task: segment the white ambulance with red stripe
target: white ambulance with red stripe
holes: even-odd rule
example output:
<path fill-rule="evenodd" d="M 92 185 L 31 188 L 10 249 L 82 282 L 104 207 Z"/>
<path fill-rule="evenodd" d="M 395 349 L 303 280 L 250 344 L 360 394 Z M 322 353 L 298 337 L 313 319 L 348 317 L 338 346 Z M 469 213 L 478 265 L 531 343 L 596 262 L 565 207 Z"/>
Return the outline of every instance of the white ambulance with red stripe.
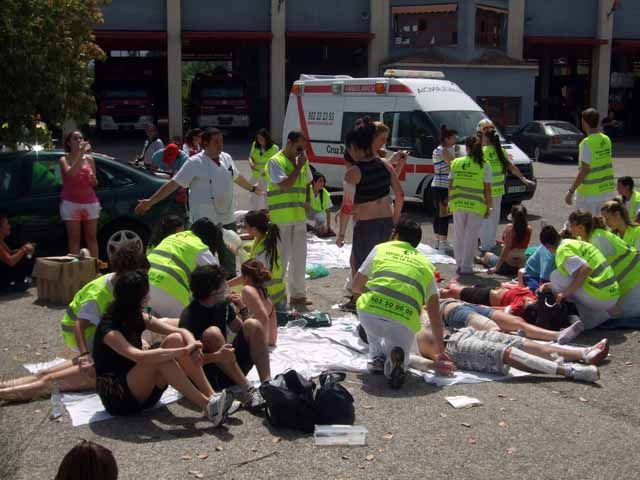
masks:
<path fill-rule="evenodd" d="M 386 150 L 409 150 L 409 157 L 400 177 L 408 199 L 423 200 L 428 211 L 433 209 L 430 187 L 433 174 L 432 154 L 438 143 L 439 130 L 442 125 L 458 131 L 459 143 L 463 143 L 466 136 L 475 134 L 479 121 L 487 117 L 479 105 L 456 84 L 446 80 L 441 72 L 386 70 L 384 78 L 353 78 L 349 76 L 303 75 L 294 83 L 289 98 L 283 130 L 283 146 L 289 131 L 296 129 L 303 131 L 308 140 L 306 153 L 311 164 L 327 177 L 327 187 L 340 190 L 345 170 L 343 158 L 345 136 L 359 117 L 368 116 L 375 120 L 381 120 L 390 130 Z M 527 188 L 515 177 L 508 175 L 503 203 L 511 204 L 532 198 L 535 188 Z M 532 161 L 516 145 L 503 141 L 503 145 L 511 160 L 527 178 L 534 179 Z"/>

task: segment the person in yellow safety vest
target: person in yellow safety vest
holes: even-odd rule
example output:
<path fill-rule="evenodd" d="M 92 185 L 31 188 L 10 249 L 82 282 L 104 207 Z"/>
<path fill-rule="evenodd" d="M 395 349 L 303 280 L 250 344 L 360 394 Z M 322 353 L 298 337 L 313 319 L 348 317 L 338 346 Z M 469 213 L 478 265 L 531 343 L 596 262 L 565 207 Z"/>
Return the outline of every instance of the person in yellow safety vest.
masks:
<path fill-rule="evenodd" d="M 150 292 L 149 306 L 158 317 L 178 318 L 191 299 L 191 293 L 189 285 L 189 278 L 194 269 L 198 266 L 207 265 L 218 265 L 220 248 L 222 244 L 222 230 L 207 218 L 203 217 L 195 221 L 190 229 L 185 231 L 176 233 L 167 237 L 148 254 L 150 266 L 149 274 Z"/>
<path fill-rule="evenodd" d="M 99 277 L 91 281 L 78 291 L 67 308 L 61 322 L 61 327 L 64 343 L 70 348 L 80 353 L 72 360 L 68 360 L 49 369 L 42 370 L 36 374 L 17 379 L 0 382 L 0 399 L 24 401 L 50 394 L 53 381 L 57 381 L 61 391 L 75 391 L 95 389 L 95 376 L 92 357 L 93 343 L 96 328 L 108 306 L 113 300 L 113 290 L 115 281 L 127 272 L 135 270 L 147 270 L 149 266 L 147 259 L 134 242 L 127 242 L 120 245 L 110 258 L 110 266 L 113 272 Z"/>
<path fill-rule="evenodd" d="M 279 227 L 281 238 L 282 266 L 283 274 L 287 276 L 289 289 L 290 301 L 292 305 L 304 306 L 310 304 L 306 298 L 305 275 L 307 253 L 306 230 L 306 215 L 305 206 L 309 201 L 309 193 L 307 186 L 312 179 L 312 174 L 304 151 L 307 141 L 302 131 L 294 130 L 289 132 L 286 145 L 270 159 L 265 168 L 267 179 L 267 200 L 271 221 Z"/>
<path fill-rule="evenodd" d="M 473 273 L 473 260 L 477 245 L 477 241 L 483 219 L 488 217 L 491 213 L 491 167 L 483 158 L 483 153 L 479 140 L 473 136 L 468 136 L 465 142 L 467 151 L 467 156 L 455 159 L 451 164 L 449 176 L 449 209 L 453 214 L 455 239 L 454 246 L 454 254 L 457 266 L 457 273 L 464 275 Z"/>
<path fill-rule="evenodd" d="M 326 237 L 335 235 L 331 228 L 331 213 L 330 209 L 334 207 L 329 193 L 325 187 L 326 183 L 326 179 L 324 175 L 317 172 L 313 174 L 313 181 L 308 187 L 310 190 L 309 195 L 310 199 L 307 211 L 308 219 L 313 222 L 312 228 L 318 236 Z"/>
<path fill-rule="evenodd" d="M 255 139 L 251 146 L 249 157 L 249 164 L 251 172 L 250 182 L 257 185 L 262 191 L 266 191 L 267 185 L 265 167 L 268 161 L 279 151 L 279 147 L 274 143 L 268 130 L 262 127 L 256 134 Z M 266 196 L 250 193 L 250 206 L 251 210 L 258 210 L 267 208 Z"/>
<path fill-rule="evenodd" d="M 519 179 L 527 188 L 531 188 L 535 187 L 535 182 L 525 178 L 517 166 L 512 163 L 503 147 L 502 148 L 500 137 L 495 128 L 487 119 L 480 122 L 481 140 L 484 160 L 489 163 L 492 174 L 492 198 L 491 211 L 490 216 L 483 220 L 479 238 L 480 240 L 480 249 L 485 252 L 494 250 L 496 245 L 496 235 L 501 216 L 501 210 L 502 198 L 505 193 L 505 183 L 507 171 Z"/>
<path fill-rule="evenodd" d="M 640 226 L 629 218 L 629 213 L 620 199 L 614 199 L 605 203 L 601 210 L 604 221 L 609 228 L 617 235 L 624 240 L 626 244 L 640 251 Z"/>
<path fill-rule="evenodd" d="M 612 316 L 624 318 L 635 318 L 640 316 L 640 255 L 635 247 L 629 246 L 624 240 L 607 230 L 605 223 L 601 217 L 594 217 L 591 213 L 578 210 L 569 216 L 569 228 L 573 237 L 587 241 L 596 247 L 603 255 L 614 272 L 620 291 L 620 298 L 615 309 L 610 312 Z"/>
<path fill-rule="evenodd" d="M 443 326 L 439 311 L 439 300 L 434 274 L 435 268 L 427 258 L 416 249 L 422 238 L 421 227 L 415 222 L 402 217 L 394 228 L 391 241 L 376 245 L 354 276 L 352 289 L 355 297 L 359 320 L 366 333 L 369 345 L 368 369 L 373 373 L 384 373 L 389 380 L 391 388 L 400 388 L 403 383 L 411 352 L 416 342 L 416 334 L 421 328 L 420 316 L 425 305 L 434 335 L 437 360 L 444 362 L 448 360 L 444 353 Z"/>
<path fill-rule="evenodd" d="M 603 255 L 596 247 L 587 242 L 571 239 L 561 240 L 561 236 L 553 226 L 547 225 L 541 230 L 540 241 L 547 249 L 555 255 L 556 269 L 550 275 L 550 282 L 544 284 L 539 287 L 540 292 L 551 291 L 556 294 L 556 302 L 562 302 L 568 300 L 576 305 L 581 319 L 586 329 L 594 328 L 604 322 L 609 318 L 608 312 L 615 307 L 620 297 L 619 286 L 614 272 Z"/>
<path fill-rule="evenodd" d="M 629 213 L 629 217 L 636 223 L 640 222 L 640 192 L 635 189 L 635 183 L 632 177 L 628 176 L 624 176 L 617 180 L 617 192 L 621 197 Z"/>
<path fill-rule="evenodd" d="M 582 129 L 588 135 L 579 145 L 579 173 L 565 196 L 565 202 L 568 206 L 573 204 L 575 193 L 575 207 L 580 210 L 590 212 L 594 215 L 599 215 L 602 205 L 614 196 L 615 188 L 614 171 L 612 161 L 612 143 L 608 136 L 599 131 L 599 113 L 593 107 L 582 111 Z"/>

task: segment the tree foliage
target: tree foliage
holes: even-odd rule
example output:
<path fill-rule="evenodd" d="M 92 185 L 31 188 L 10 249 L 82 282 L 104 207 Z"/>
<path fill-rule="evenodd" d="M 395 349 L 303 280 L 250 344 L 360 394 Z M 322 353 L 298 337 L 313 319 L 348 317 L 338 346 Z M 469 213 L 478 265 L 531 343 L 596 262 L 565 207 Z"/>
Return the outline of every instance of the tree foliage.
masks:
<path fill-rule="evenodd" d="M 51 126 L 60 126 L 67 119 L 85 122 L 95 110 L 95 100 L 92 95 L 93 62 L 103 57 L 105 53 L 94 43 L 93 26 L 103 21 L 100 7 L 110 0 L 0 0 L 0 57 L 2 61 L 0 80 L 0 141 L 14 148 L 17 143 L 34 137 L 38 115 Z"/>

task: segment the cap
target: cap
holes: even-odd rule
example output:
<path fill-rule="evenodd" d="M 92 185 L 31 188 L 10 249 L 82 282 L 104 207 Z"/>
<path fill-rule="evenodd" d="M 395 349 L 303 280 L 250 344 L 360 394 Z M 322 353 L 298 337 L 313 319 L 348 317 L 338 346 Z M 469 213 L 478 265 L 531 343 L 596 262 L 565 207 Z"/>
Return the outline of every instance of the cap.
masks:
<path fill-rule="evenodd" d="M 169 143 L 164 150 L 162 158 L 162 162 L 167 165 L 173 164 L 179 155 L 180 151 L 178 146 L 174 143 Z"/>
<path fill-rule="evenodd" d="M 478 132 L 482 132 L 487 128 L 494 128 L 494 124 L 493 123 L 490 119 L 486 118 L 484 118 L 478 122 L 477 129 Z"/>

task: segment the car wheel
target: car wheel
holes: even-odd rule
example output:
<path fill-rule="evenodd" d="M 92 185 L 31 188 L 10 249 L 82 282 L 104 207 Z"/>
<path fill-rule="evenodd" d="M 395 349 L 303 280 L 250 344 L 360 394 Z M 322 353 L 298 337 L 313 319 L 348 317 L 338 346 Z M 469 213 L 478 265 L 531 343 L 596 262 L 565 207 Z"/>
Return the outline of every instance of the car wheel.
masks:
<path fill-rule="evenodd" d="M 144 252 L 149 239 L 149 233 L 143 225 L 132 222 L 120 222 L 106 227 L 100 235 L 100 249 L 101 257 L 109 260 L 115 251 L 124 243 L 133 242 L 138 246 L 141 252 Z"/>
<path fill-rule="evenodd" d="M 533 156 L 533 160 L 534 162 L 538 162 L 542 160 L 542 155 L 541 150 L 539 146 L 536 146 L 534 149 Z"/>
<path fill-rule="evenodd" d="M 433 191 L 430 184 L 423 189 L 423 205 L 425 213 L 430 217 L 435 215 L 435 209 L 434 204 Z"/>

